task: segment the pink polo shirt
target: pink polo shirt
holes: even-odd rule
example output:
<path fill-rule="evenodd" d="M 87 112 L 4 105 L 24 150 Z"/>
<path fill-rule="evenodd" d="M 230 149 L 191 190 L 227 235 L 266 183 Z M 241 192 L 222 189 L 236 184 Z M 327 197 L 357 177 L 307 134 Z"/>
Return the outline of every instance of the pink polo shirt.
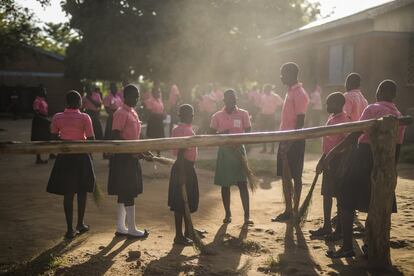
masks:
<path fill-rule="evenodd" d="M 122 89 L 120 90 L 118 90 L 116 94 L 122 101 L 123 103 L 124 101 L 124 93 Z"/>
<path fill-rule="evenodd" d="M 264 93 L 261 97 L 261 114 L 268 115 L 272 115 L 276 113 L 277 109 L 283 105 L 283 101 L 281 97 L 273 92 L 268 94 Z"/>
<path fill-rule="evenodd" d="M 59 136 L 61 140 L 85 140 L 89 137 L 93 137 L 94 135 L 92 124 L 91 120 L 88 114 L 80 112 L 80 109 L 72 109 L 66 108 L 63 112 L 55 114 L 52 119 L 51 126 L 51 133 Z"/>
<path fill-rule="evenodd" d="M 83 106 L 82 106 L 84 109 L 91 110 L 96 112 L 100 110 L 100 108 L 96 106 L 95 105 L 95 104 L 91 102 L 91 100 L 86 96 L 84 96 L 83 99 Z M 89 97 L 94 101 L 100 103 L 102 106 L 102 100 L 100 94 L 97 92 L 92 92 L 91 96 Z"/>
<path fill-rule="evenodd" d="M 227 113 L 224 108 L 213 115 L 211 121 L 210 127 L 214 129 L 218 132 L 222 132 L 228 130 L 230 134 L 239 133 L 244 133 L 246 128 L 251 127 L 250 117 L 248 111 L 236 107 L 236 109 L 230 114 Z"/>
<path fill-rule="evenodd" d="M 116 95 L 114 96 L 113 94 L 109 93 L 110 94 L 106 96 L 103 101 L 104 102 L 104 106 L 108 108 L 113 111 L 115 111 L 124 104 L 122 100 L 119 96 L 120 95 Z"/>
<path fill-rule="evenodd" d="M 254 106 L 260 107 L 261 101 L 261 96 L 260 92 L 256 90 L 251 90 L 253 91 L 249 91 L 247 95 L 249 101 L 254 104 Z"/>
<path fill-rule="evenodd" d="M 337 145 L 348 135 L 344 133 L 342 134 L 333 135 L 325 136 L 323 137 L 323 141 L 322 146 L 324 155 L 325 154 L 327 154 Z M 346 113 L 342 112 L 341 113 L 334 115 L 330 115 L 328 119 L 326 124 L 327 126 L 332 125 L 334 125 L 342 123 L 351 122 L 351 119 Z"/>
<path fill-rule="evenodd" d="M 168 101 L 168 105 L 170 108 L 176 105 L 179 97 L 180 95 L 179 89 L 178 89 L 177 85 L 172 85 L 169 96 Z"/>
<path fill-rule="evenodd" d="M 212 113 L 216 112 L 217 108 L 216 102 L 214 98 L 211 94 L 205 94 L 207 95 L 203 95 L 201 100 L 199 103 L 199 110 L 202 112 L 206 112 L 210 114 L 214 114 Z"/>
<path fill-rule="evenodd" d="M 141 123 L 139 119 L 138 115 L 135 110 L 131 107 L 123 103 L 122 107 L 117 110 L 113 115 L 112 130 L 120 130 L 120 135 L 123 140 L 138 140 L 140 137 L 141 127 Z"/>
<path fill-rule="evenodd" d="M 344 93 L 345 100 L 345 104 L 343 108 L 343 111 L 347 113 L 350 117 L 352 121 L 358 121 L 361 116 L 363 111 L 367 107 L 368 103 L 367 101 L 359 89 L 355 89 Z"/>
<path fill-rule="evenodd" d="M 37 96 L 34 101 L 33 104 L 33 110 L 39 113 L 44 116 L 47 116 L 48 114 L 48 104 L 45 99 L 46 98 Z"/>
<path fill-rule="evenodd" d="M 180 123 L 172 130 L 171 137 L 177 137 L 194 136 L 195 134 L 192 128 L 192 124 L 186 124 Z M 189 148 L 185 149 L 184 157 L 189 161 L 194 162 L 196 161 L 198 154 L 198 152 L 197 147 L 191 147 L 193 148 Z M 173 155 L 176 156 L 178 155 L 178 149 L 174 149 L 173 151 Z"/>
<path fill-rule="evenodd" d="M 367 106 L 363 112 L 360 119 L 361 120 L 377 119 L 388 115 L 392 115 L 398 117 L 402 116 L 400 112 L 397 108 L 394 103 L 383 101 L 379 101 L 381 102 L 376 102 Z M 396 144 L 402 144 L 404 138 L 405 126 L 400 126 L 398 131 Z M 369 133 L 365 132 L 359 137 L 359 143 L 370 143 Z"/>
<path fill-rule="evenodd" d="M 224 97 L 224 94 L 222 90 L 218 89 L 215 89 L 217 90 L 211 92 L 211 93 L 215 99 L 216 103 L 217 102 L 223 101 Z"/>
<path fill-rule="evenodd" d="M 161 97 L 157 99 L 155 98 L 151 95 L 149 98 L 144 101 L 145 107 L 150 111 L 153 113 L 158 114 L 163 114 L 164 112 L 164 105 L 162 101 Z"/>
<path fill-rule="evenodd" d="M 285 97 L 282 109 L 281 118 L 280 130 L 291 130 L 295 129 L 297 116 L 301 114 L 305 114 L 308 106 L 309 100 L 307 93 L 304 89 L 302 83 L 298 83 L 290 87 Z"/>

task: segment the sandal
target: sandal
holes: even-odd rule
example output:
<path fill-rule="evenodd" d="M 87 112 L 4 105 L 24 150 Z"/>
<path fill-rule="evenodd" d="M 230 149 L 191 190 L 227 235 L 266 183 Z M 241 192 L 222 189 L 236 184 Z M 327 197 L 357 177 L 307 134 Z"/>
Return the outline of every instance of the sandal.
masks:
<path fill-rule="evenodd" d="M 76 229 L 80 235 L 81 234 L 82 234 L 89 231 L 89 226 L 85 224 L 83 224 L 78 226 L 77 225 Z"/>
<path fill-rule="evenodd" d="M 230 223 L 231 223 L 232 219 L 231 217 L 226 217 L 223 219 L 223 223 L 227 224 Z"/>
<path fill-rule="evenodd" d="M 65 239 L 67 240 L 71 240 L 79 233 L 76 231 L 70 230 L 72 231 L 67 231 L 64 236 Z"/>
<path fill-rule="evenodd" d="M 174 244 L 186 246 L 190 246 L 194 244 L 193 240 L 192 240 L 188 238 L 184 237 L 176 238 L 178 237 L 174 238 Z"/>

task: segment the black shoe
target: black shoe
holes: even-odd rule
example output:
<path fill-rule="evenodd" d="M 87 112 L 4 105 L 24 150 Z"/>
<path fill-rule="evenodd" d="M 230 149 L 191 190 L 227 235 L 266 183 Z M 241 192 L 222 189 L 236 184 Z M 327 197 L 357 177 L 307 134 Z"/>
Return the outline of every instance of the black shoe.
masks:
<path fill-rule="evenodd" d="M 178 237 L 174 238 L 174 244 L 182 245 L 185 246 L 189 246 L 193 245 L 194 241 L 190 239 L 185 237 L 181 237 L 177 238 Z"/>
<path fill-rule="evenodd" d="M 70 240 L 74 238 L 78 233 L 77 231 L 70 230 L 66 232 L 64 237 L 66 240 Z"/>
<path fill-rule="evenodd" d="M 330 242 L 334 242 L 338 241 L 342 239 L 342 234 L 335 231 L 335 232 L 332 233 L 325 236 L 325 241 Z"/>
<path fill-rule="evenodd" d="M 148 237 L 149 235 L 149 234 L 148 230 L 144 229 L 144 232 L 142 236 L 138 236 L 129 234 L 127 234 L 127 237 L 130 239 L 144 239 Z"/>
<path fill-rule="evenodd" d="M 292 217 L 292 213 L 286 212 L 283 213 L 278 215 L 278 216 L 271 219 L 272 222 L 282 222 L 290 220 Z"/>
<path fill-rule="evenodd" d="M 347 258 L 354 257 L 355 255 L 354 251 L 352 250 L 353 249 L 344 251 L 346 250 L 339 249 L 338 251 L 330 251 L 332 250 L 327 251 L 326 256 L 333 259 L 343 258 Z"/>
<path fill-rule="evenodd" d="M 83 225 L 78 225 L 76 228 L 76 230 L 80 233 L 78 234 L 82 234 L 89 231 L 89 226 L 85 224 L 81 224 Z"/>
<path fill-rule="evenodd" d="M 329 235 L 333 232 L 332 231 L 331 229 L 326 229 L 322 227 L 316 230 L 310 230 L 309 233 L 313 236 L 322 236 Z"/>
<path fill-rule="evenodd" d="M 227 224 L 232 222 L 232 218 L 230 217 L 226 217 L 223 219 L 223 223 Z"/>

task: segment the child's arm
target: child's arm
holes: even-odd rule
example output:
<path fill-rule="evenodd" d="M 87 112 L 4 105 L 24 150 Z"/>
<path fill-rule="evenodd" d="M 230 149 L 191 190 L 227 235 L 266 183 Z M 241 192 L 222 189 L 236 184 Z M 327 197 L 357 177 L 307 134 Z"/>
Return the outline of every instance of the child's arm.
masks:
<path fill-rule="evenodd" d="M 337 154 L 342 152 L 348 148 L 350 146 L 357 143 L 359 136 L 364 132 L 358 131 L 360 132 L 355 132 L 350 134 L 340 143 L 333 148 L 326 156 L 324 162 L 323 160 L 324 166 L 322 167 L 325 167 Z"/>
<path fill-rule="evenodd" d="M 316 172 L 317 174 L 321 174 L 325 168 L 324 167 L 324 160 L 326 156 L 326 154 L 323 154 L 318 162 L 317 166 L 316 167 Z"/>

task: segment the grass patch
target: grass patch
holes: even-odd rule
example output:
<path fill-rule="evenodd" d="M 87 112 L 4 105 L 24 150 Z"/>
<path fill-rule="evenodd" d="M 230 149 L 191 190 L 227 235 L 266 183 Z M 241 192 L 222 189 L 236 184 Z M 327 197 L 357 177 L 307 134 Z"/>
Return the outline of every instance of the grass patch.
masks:
<path fill-rule="evenodd" d="M 399 161 L 402 163 L 407 163 L 414 164 L 414 144 L 410 144 L 408 145 L 402 145 L 401 148 L 400 157 Z"/>
<path fill-rule="evenodd" d="M 249 165 L 255 175 L 260 176 L 268 176 L 272 177 L 276 176 L 276 157 L 274 160 L 252 159 L 248 159 Z M 215 170 L 216 166 L 216 159 L 206 159 L 202 160 L 197 160 L 196 165 L 197 168 L 213 171 Z"/>

